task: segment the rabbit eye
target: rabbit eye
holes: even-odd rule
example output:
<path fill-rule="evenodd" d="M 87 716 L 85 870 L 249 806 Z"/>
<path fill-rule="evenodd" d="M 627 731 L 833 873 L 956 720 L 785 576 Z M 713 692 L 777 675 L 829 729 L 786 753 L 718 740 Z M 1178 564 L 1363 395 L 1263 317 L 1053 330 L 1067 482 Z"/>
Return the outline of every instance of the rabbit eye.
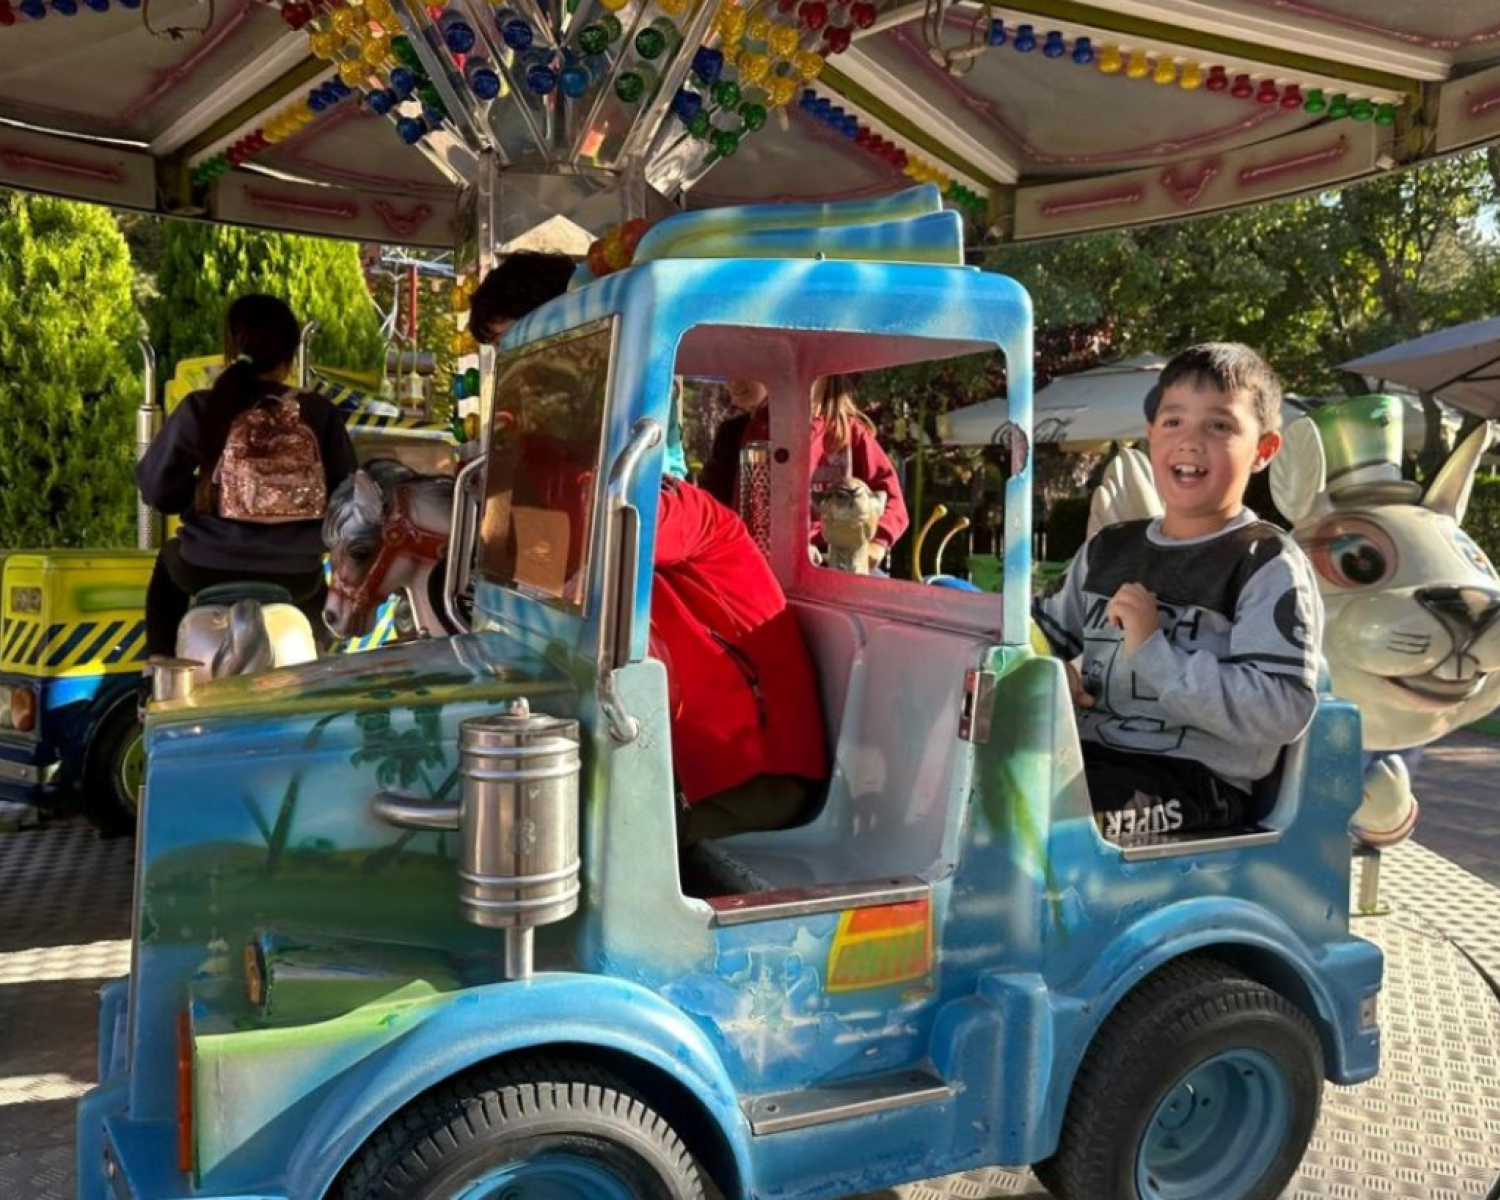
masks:
<path fill-rule="evenodd" d="M 1340 588 L 1363 589 L 1383 583 L 1395 574 L 1398 562 L 1395 544 L 1385 530 L 1371 521 L 1354 517 L 1342 517 L 1327 521 L 1316 530 L 1309 544 L 1310 555 L 1316 569 L 1327 581 Z"/>

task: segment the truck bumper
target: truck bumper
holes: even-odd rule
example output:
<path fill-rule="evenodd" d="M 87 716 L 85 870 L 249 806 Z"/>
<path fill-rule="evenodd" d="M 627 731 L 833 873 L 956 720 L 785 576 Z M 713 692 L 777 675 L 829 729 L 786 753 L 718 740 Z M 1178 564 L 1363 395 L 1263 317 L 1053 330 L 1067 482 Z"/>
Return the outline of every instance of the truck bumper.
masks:
<path fill-rule="evenodd" d="M 58 793 L 61 764 L 58 757 L 42 748 L 12 744 L 0 744 L 0 800 L 27 802 Z"/>

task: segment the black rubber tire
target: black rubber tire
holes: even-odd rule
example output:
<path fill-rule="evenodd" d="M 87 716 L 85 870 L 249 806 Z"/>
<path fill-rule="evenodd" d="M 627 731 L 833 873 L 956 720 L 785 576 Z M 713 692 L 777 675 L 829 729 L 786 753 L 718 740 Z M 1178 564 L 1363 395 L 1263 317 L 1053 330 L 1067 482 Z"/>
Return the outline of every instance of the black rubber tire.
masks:
<path fill-rule="evenodd" d="M 1168 1091 L 1194 1067 L 1224 1050 L 1256 1049 L 1272 1057 L 1284 1071 L 1291 1095 L 1291 1119 L 1285 1144 L 1263 1176 L 1232 1195 L 1217 1195 L 1211 1200 L 1276 1200 L 1301 1163 L 1318 1117 L 1325 1064 L 1317 1034 L 1307 1016 L 1287 999 L 1223 963 L 1207 958 L 1188 958 L 1165 965 L 1124 998 L 1094 1039 L 1075 1078 L 1056 1154 L 1032 1167 L 1040 1182 L 1060 1200 L 1141 1200 L 1134 1175 L 1138 1151 L 1147 1124 Z"/>
<path fill-rule="evenodd" d="M 439 1200 L 509 1161 L 556 1149 L 586 1158 L 613 1171 L 639 1200 L 705 1200 L 705 1181 L 681 1137 L 630 1086 L 608 1073 L 574 1061 L 533 1060 L 478 1070 L 423 1095 L 382 1126 L 344 1170 L 333 1193 L 337 1200 Z"/>
<path fill-rule="evenodd" d="M 123 786 L 121 779 L 121 765 L 132 744 L 143 735 L 134 695 L 119 703 L 104 718 L 90 744 L 81 781 L 84 814 L 101 833 L 110 837 L 133 834 L 136 828 L 138 797 Z"/>

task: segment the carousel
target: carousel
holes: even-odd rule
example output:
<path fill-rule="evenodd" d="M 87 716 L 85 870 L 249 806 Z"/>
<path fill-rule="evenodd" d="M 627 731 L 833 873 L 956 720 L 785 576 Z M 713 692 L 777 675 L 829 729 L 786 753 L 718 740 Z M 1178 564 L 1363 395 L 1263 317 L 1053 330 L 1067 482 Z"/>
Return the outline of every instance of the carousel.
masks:
<path fill-rule="evenodd" d="M 633 882 L 603 844 L 657 851 L 672 829 L 587 805 L 583 935 L 571 959 L 540 933 L 534 975 L 525 903 L 469 922 L 506 936 L 498 979 L 450 913 L 456 814 L 409 795 L 453 756 L 458 718 L 483 702 L 531 737 L 531 709 L 598 686 L 575 716 L 599 723 L 582 786 L 600 787 L 651 748 L 624 709 L 648 713 L 642 575 L 590 583 L 572 551 L 553 595 L 600 644 L 591 661 L 496 660 L 486 638 L 530 611 L 449 569 L 428 638 L 342 660 L 208 685 L 153 712 L 140 854 L 65 823 L 0 835 L 0 1182 L 0 1195 L 52 1198 L 376 1195 L 359 1164 L 459 1095 L 431 1066 L 494 1034 L 476 1017 L 493 1001 L 518 1032 L 568 1022 L 630 1100 L 649 1092 L 647 1063 L 701 1097 L 675 1140 L 652 1143 L 653 1178 L 582 1152 L 494 1160 L 477 1175 L 425 1181 L 431 1197 L 589 1196 L 906 1197 L 1084 1194 L 1087 1129 L 1068 1124 L 1073 1166 L 1056 1157 L 1066 1093 L 1036 1082 L 1063 1073 L 1062 1017 L 1090 1001 L 1076 955 L 1101 943 L 1099 888 L 1119 888 L 1121 929 L 1172 897 L 1207 906 L 1241 894 L 1312 929 L 1305 984 L 1283 987 L 1317 1023 L 1332 1080 L 1286 1196 L 1493 1198 L 1500 1183 L 1500 892 L 1421 845 L 1420 804 L 1402 756 L 1500 705 L 1500 650 L 1471 597 L 1495 595 L 1494 569 L 1459 529 L 1488 436 L 1466 440 L 1425 492 L 1400 483 L 1391 454 L 1401 421 L 1380 398 L 1294 422 L 1274 489 L 1300 534 L 1333 524 L 1400 551 L 1371 593 L 1325 571 L 1329 721 L 1292 760 L 1275 822 L 1236 847 L 1105 860 L 1052 807 L 1041 843 L 1002 826 L 985 842 L 940 807 L 923 817 L 935 858 L 910 869 L 913 839 L 879 837 L 901 877 L 782 880 L 750 849 L 704 906 L 671 877 Z M 776 361 L 775 339 L 695 336 L 693 320 L 785 330 L 822 363 L 860 349 L 876 366 L 902 361 L 894 343 L 1029 347 L 1030 301 L 1007 281 L 962 269 L 966 249 L 1194 216 L 1343 185 L 1500 140 L 1500 22 L 1488 1 L 1137 0 L 1111 4 L 732 0 L 362 0 L 0 0 L 0 185 L 175 217 L 453 251 L 455 307 L 509 249 L 564 245 L 582 260 L 573 293 L 512 331 L 502 353 L 468 342 L 484 450 L 510 435 L 496 386 L 558 387 L 531 352 L 568 354 L 567 387 L 657 386 L 725 356 Z M 1290 1104 L 1258 1050 L 1233 1050 L 1206 1061 L 1162 1099 L 1121 1192 L 1132 1200 L 1249 1200 Z M 897 686 L 951 702 L 971 757 L 937 770 L 958 814 L 986 752 L 1024 738 L 1002 713 L 971 666 L 1000 598 L 931 594 L 877 603 L 871 643 L 928 657 Z M 628 408 L 621 391 L 600 436 L 611 457 L 600 577 L 631 566 L 642 463 L 658 470 L 664 409 Z M 940 991 L 996 947 L 961 920 L 963 899 L 1013 872 L 986 920 L 1048 946 L 1032 975 L 1009 971 L 957 999 Z M 1419 679 L 1363 635 L 1435 587 L 1458 597 L 1434 621 Z M 849 302 L 851 333 L 825 314 L 746 315 L 815 263 Z M 1150 477 L 1127 457 L 1096 501 L 1096 521 L 1151 512 Z M 927 271 L 986 315 L 894 309 L 906 271 Z M 1003 650 L 1024 659 L 1026 553 L 1008 553 Z M 1024 442 L 1007 493 L 1007 546 L 1030 530 Z M 481 500 L 461 474 L 453 533 L 482 537 Z M 842 719 L 866 733 L 892 721 L 850 684 Z M 830 658 L 848 669 L 866 643 L 820 616 Z M 330 800 L 364 772 L 378 800 L 355 820 Z M 686 1012 L 702 1019 L 656 1058 L 643 1048 Z M 1010 419 L 1031 429 L 1029 370 L 1013 382 Z M 613 349 L 599 331 L 612 316 L 651 337 Z M 797 963 L 774 944 L 773 920 L 799 921 Z M 539 1085 L 502 1064 L 492 1094 Z M 1030 673 L 1025 711 L 1046 709 L 1045 681 Z M 560 963 L 608 984 L 573 993 Z M 963 699 L 942 691 L 945 664 L 965 678 Z M 854 581 L 823 579 L 812 590 L 840 600 Z M 554 646 L 574 628 L 549 614 L 544 631 Z M 889 280 L 892 310 L 860 287 Z M 995 1095 L 1032 1095 L 1023 1119 Z M 941 608 L 953 623 L 903 634 Z M 1033 929 L 1015 908 L 1041 896 Z M 387 517 L 372 490 L 367 524 Z"/>

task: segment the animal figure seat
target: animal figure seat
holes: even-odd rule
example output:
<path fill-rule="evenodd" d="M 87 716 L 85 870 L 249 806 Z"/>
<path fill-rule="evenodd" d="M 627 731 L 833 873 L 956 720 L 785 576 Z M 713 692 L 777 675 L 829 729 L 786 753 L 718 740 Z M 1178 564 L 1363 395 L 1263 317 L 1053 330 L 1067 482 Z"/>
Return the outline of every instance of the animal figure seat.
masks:
<path fill-rule="evenodd" d="M 869 574 L 870 560 L 868 550 L 885 510 L 886 495 L 873 492 L 862 480 L 850 479 L 817 496 L 815 503 L 821 520 L 823 537 L 828 547 L 825 565 L 837 570 L 859 574 Z"/>
<path fill-rule="evenodd" d="M 234 675 L 249 674 L 317 659 L 317 647 L 308 618 L 290 602 L 290 595 L 278 585 L 246 583 L 219 585 L 201 591 L 178 629 L 177 656 L 200 664 L 194 671 L 194 684 Z"/>

